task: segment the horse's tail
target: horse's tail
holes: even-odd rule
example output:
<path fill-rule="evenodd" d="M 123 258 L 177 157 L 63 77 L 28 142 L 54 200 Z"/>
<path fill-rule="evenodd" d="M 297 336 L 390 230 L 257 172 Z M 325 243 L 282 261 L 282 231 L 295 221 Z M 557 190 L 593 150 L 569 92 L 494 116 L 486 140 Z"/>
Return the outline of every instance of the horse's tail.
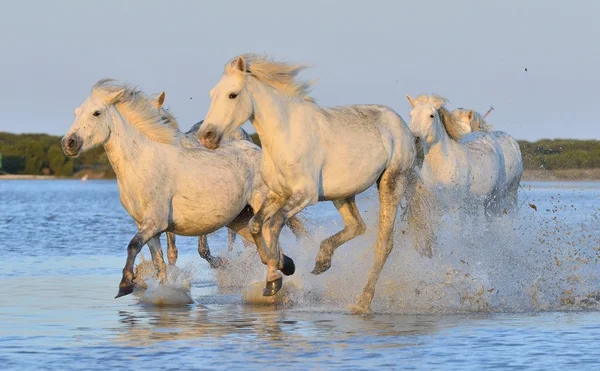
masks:
<path fill-rule="evenodd" d="M 433 225 L 435 220 L 437 220 L 437 205 L 432 193 L 425 185 L 416 169 L 413 170 L 408 179 L 407 192 L 406 201 L 407 199 L 407 221 L 409 230 L 409 234 L 413 236 L 414 248 L 422 255 L 431 258 L 433 255 L 433 246 L 436 241 Z"/>

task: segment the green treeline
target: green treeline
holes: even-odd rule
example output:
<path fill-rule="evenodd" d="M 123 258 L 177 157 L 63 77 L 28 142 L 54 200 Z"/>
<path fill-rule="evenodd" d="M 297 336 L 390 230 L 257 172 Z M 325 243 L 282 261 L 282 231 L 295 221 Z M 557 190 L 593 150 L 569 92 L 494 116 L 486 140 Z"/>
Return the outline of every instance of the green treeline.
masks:
<path fill-rule="evenodd" d="M 106 155 L 102 146 L 83 154 L 79 158 L 73 159 L 64 156 L 60 143 L 60 137 L 44 134 L 16 134 L 0 132 L 0 153 L 2 157 L 1 170 L 7 173 L 16 174 L 71 176 L 80 170 L 105 171 L 108 176 L 114 176 Z M 549 140 L 545 139 L 534 142 L 519 141 L 523 157 L 524 165 L 526 170 L 539 169 L 555 170 L 568 169 L 600 169 L 600 141 L 594 140 L 575 140 L 565 139 Z M 256 143 L 260 144 L 257 135 L 253 133 L 252 138 Z"/>
<path fill-rule="evenodd" d="M 47 175 L 66 176 L 71 176 L 78 171 L 86 169 L 104 171 L 114 174 L 111 168 L 107 157 L 102 146 L 83 154 L 79 158 L 71 159 L 64 155 L 60 143 L 61 137 L 44 134 L 16 134 L 0 132 L 0 152 L 2 156 L 1 171 L 11 174 Z"/>

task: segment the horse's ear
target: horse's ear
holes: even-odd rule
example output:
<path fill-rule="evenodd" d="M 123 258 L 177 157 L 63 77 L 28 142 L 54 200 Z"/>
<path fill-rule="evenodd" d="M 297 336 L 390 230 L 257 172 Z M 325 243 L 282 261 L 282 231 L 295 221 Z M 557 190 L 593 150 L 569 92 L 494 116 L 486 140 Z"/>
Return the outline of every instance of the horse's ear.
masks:
<path fill-rule="evenodd" d="M 160 109 L 161 109 L 164 103 L 166 96 L 165 92 L 163 91 L 162 91 L 159 96 L 157 100 L 157 108 Z"/>
<path fill-rule="evenodd" d="M 105 99 L 106 103 L 108 104 L 112 104 L 114 103 L 122 97 L 125 91 L 125 88 L 122 89 L 116 92 L 108 94 Z"/>
<path fill-rule="evenodd" d="M 416 105 L 414 100 L 407 94 L 406 93 L 406 98 L 407 98 L 412 108 L 416 107 L 414 106 Z"/>
<path fill-rule="evenodd" d="M 235 70 L 242 72 L 246 72 L 247 71 L 247 67 L 245 59 L 241 56 L 239 56 L 234 60 L 232 61 L 230 66 Z"/>
<path fill-rule="evenodd" d="M 473 118 L 473 111 L 471 110 L 469 110 L 467 116 L 469 121 L 471 121 Z"/>

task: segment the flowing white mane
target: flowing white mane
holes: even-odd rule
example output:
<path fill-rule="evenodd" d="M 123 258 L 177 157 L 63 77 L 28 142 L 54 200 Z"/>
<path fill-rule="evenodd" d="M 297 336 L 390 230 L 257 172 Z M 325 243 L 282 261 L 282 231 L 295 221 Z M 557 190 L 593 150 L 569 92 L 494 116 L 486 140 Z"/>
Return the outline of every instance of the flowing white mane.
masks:
<path fill-rule="evenodd" d="M 102 79 L 92 87 L 91 94 L 102 98 L 120 91 L 124 89 L 124 93 L 114 104 L 119 111 L 127 121 L 130 124 L 151 140 L 156 142 L 172 144 L 176 143 L 178 136 L 177 124 L 172 115 L 166 114 L 166 110 L 157 110 L 151 102 L 151 98 L 141 91 L 129 85 L 120 83 L 111 79 Z"/>
<path fill-rule="evenodd" d="M 302 71 L 309 67 L 301 64 L 294 64 L 276 61 L 266 56 L 249 53 L 238 56 L 232 60 L 242 57 L 246 63 L 246 73 L 247 73 L 263 83 L 288 96 L 301 98 L 307 101 L 314 102 L 314 99 L 309 95 L 311 87 L 314 81 L 299 81 L 296 76 Z M 226 74 L 232 67 L 230 61 L 225 68 Z"/>
<path fill-rule="evenodd" d="M 457 140 L 461 138 L 464 134 L 463 127 L 457 118 L 449 111 L 443 106 L 448 101 L 447 99 L 437 95 L 420 95 L 413 99 L 419 103 L 428 103 L 432 105 L 437 109 L 440 119 L 443 124 L 445 129 L 448 134 L 452 139 Z"/>

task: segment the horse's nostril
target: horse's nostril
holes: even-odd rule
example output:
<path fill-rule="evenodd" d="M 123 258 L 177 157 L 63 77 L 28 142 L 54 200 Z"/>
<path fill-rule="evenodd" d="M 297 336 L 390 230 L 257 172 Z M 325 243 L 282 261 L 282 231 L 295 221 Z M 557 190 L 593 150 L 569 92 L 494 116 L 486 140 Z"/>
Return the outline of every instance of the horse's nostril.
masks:
<path fill-rule="evenodd" d="M 74 147 L 76 143 L 75 139 L 71 138 L 67 141 L 67 146 L 70 148 Z"/>
<path fill-rule="evenodd" d="M 205 135 L 205 138 L 210 139 L 214 137 L 214 132 L 212 131 L 207 131 Z"/>

